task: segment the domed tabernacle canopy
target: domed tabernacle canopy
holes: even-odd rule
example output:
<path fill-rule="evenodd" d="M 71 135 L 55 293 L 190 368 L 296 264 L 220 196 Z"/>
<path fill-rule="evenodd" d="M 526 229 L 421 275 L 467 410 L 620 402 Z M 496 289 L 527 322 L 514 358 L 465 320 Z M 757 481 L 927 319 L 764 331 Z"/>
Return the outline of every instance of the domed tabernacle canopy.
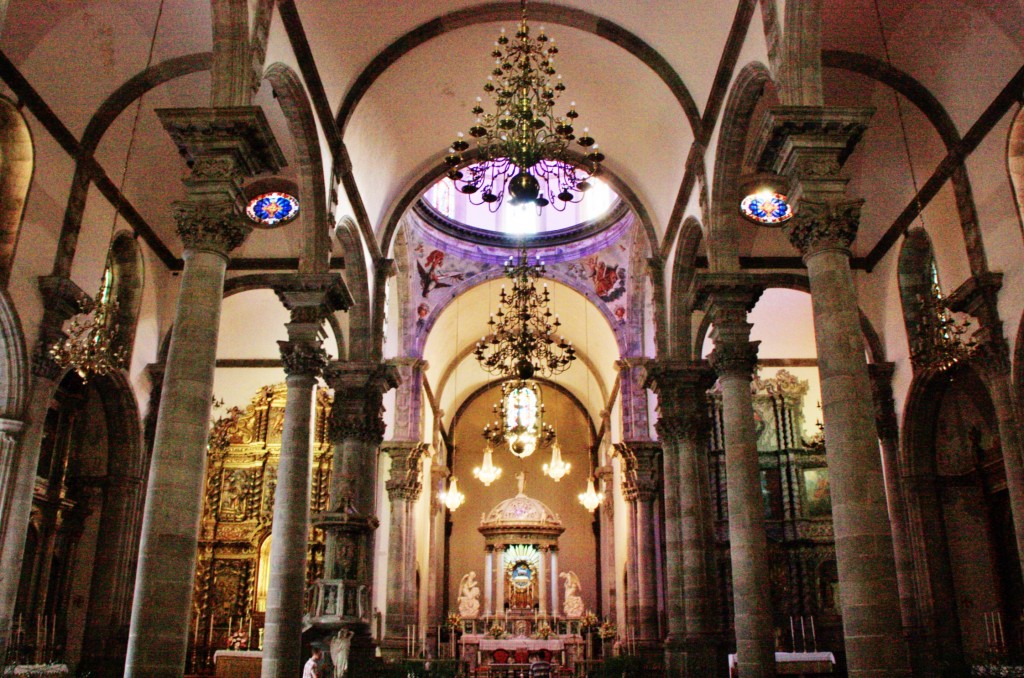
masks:
<path fill-rule="evenodd" d="M 520 476 L 520 489 L 517 495 L 500 502 L 486 514 L 482 518 L 479 530 L 490 543 L 513 543 L 535 541 L 553 544 L 565 529 L 560 517 L 541 501 L 527 496 L 523 491 L 522 478 Z"/>

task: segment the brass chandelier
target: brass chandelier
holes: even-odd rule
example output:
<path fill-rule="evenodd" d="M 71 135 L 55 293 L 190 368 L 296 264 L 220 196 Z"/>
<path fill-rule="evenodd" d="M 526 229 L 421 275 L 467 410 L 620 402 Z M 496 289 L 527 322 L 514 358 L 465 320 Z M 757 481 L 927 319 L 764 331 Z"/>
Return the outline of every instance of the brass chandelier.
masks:
<path fill-rule="evenodd" d="M 916 335 L 911 344 L 911 362 L 922 369 L 942 372 L 971 358 L 977 350 L 977 341 L 970 335 L 971 329 L 969 323 L 957 320 L 947 308 L 937 280 L 933 280 L 927 293 L 917 296 L 920 307 L 919 327 Z"/>
<path fill-rule="evenodd" d="M 477 157 L 465 158 L 470 146 L 461 131 L 445 158 L 449 177 L 474 205 L 486 204 L 492 212 L 497 211 L 507 192 L 511 205 L 533 205 L 540 208 L 550 205 L 561 212 L 568 203 L 579 202 L 591 185 L 587 180 L 597 173 L 604 157 L 586 127 L 578 138 L 574 124 L 579 115 L 573 101 L 565 115 L 555 116 L 554 104 L 565 87 L 555 69 L 554 59 L 559 50 L 541 28 L 534 40 L 526 19 L 526 1 L 521 0 L 522 18 L 513 38 L 508 38 L 503 28 L 490 55 L 496 63 L 483 88 L 493 103 L 492 112 L 485 112 L 480 96 L 471 111 L 477 117 L 468 134 L 477 140 Z M 573 139 L 582 150 L 582 161 L 569 148 Z"/>
<path fill-rule="evenodd" d="M 73 317 L 69 325 L 66 338 L 50 347 L 50 356 L 59 367 L 73 369 L 84 383 L 92 376 L 104 376 L 125 367 L 128 351 L 120 340 L 120 332 L 117 320 L 118 304 L 112 297 L 112 275 L 108 260 L 97 300 L 90 310 L 90 302 L 86 301 L 81 304 L 81 313 Z"/>
<path fill-rule="evenodd" d="M 555 430 L 549 425 L 544 423 L 544 406 L 541 400 L 540 387 L 535 381 L 510 380 L 502 383 L 502 398 L 493 410 L 498 419 L 484 426 L 483 437 L 493 445 L 507 444 L 510 452 L 521 459 L 532 455 L 535 451 L 551 444 L 555 438 Z"/>
<path fill-rule="evenodd" d="M 546 271 L 543 261 L 538 258 L 535 264 L 530 264 L 525 247 L 520 250 L 517 258 L 510 257 L 505 265 L 505 276 L 513 281 L 511 291 L 507 293 L 503 285 L 499 298 L 500 306 L 496 314 L 492 314 L 488 322 L 489 334 L 477 342 L 473 355 L 487 372 L 518 380 L 527 380 L 537 376 L 549 377 L 564 372 L 576 358 L 576 352 L 571 343 L 560 336 L 556 341 L 554 334 L 562 324 L 549 308 L 550 294 L 545 283 L 539 291 L 536 282 Z"/>

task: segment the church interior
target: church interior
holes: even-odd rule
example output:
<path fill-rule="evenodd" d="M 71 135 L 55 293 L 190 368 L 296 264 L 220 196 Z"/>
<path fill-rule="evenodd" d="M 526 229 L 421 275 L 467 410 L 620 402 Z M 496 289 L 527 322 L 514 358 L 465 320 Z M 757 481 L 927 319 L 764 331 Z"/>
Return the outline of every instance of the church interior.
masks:
<path fill-rule="evenodd" d="M 1024 674 L 1024 5 L 1018 0 L 496 0 L 0 0 L 0 655 L 3 675 L 121 677 L 470 676 L 492 678 L 635 676 L 776 676 L 925 677 Z"/>

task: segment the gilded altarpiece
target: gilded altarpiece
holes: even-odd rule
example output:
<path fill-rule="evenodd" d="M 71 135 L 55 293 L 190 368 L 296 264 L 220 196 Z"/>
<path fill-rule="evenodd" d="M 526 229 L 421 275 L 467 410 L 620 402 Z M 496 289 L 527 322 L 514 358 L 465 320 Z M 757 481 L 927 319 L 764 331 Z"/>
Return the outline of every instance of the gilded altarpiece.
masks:
<path fill-rule="evenodd" d="M 254 650 L 259 644 L 266 610 L 266 583 L 273 509 L 287 391 L 285 384 L 262 387 L 244 411 L 236 407 L 214 423 L 210 436 L 193 600 L 192 641 L 189 657 L 194 673 L 211 668 L 213 653 L 234 643 Z M 327 510 L 333 454 L 328 435 L 331 401 L 325 390 L 316 391 L 310 513 Z M 309 584 L 323 575 L 324 532 L 311 526 L 306 577 Z"/>

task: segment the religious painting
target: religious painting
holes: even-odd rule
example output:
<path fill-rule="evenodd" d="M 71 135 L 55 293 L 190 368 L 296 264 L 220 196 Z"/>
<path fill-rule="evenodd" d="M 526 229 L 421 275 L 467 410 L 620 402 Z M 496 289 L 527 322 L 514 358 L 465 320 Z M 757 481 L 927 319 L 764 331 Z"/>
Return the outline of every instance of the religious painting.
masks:
<path fill-rule="evenodd" d="M 781 481 L 778 469 L 767 469 L 761 471 L 760 476 L 765 520 L 781 520 L 783 514 Z"/>
<path fill-rule="evenodd" d="M 826 517 L 831 515 L 831 501 L 829 483 L 829 472 L 826 467 L 803 469 L 804 485 L 804 512 L 807 517 Z"/>
<path fill-rule="evenodd" d="M 236 469 L 225 471 L 221 493 L 219 517 L 221 521 L 244 521 L 247 517 L 247 507 L 251 481 L 251 474 L 249 470 L 243 469 Z"/>
<path fill-rule="evenodd" d="M 584 259 L 582 263 L 586 277 L 590 282 L 596 295 L 602 300 L 609 303 L 617 300 L 625 294 L 627 277 L 625 265 L 613 262 L 597 254 Z"/>
<path fill-rule="evenodd" d="M 438 249 L 432 249 L 422 260 L 417 258 L 416 263 L 420 287 L 421 296 L 426 298 L 432 290 L 451 287 L 454 283 L 462 281 L 465 276 L 462 272 L 448 272 L 445 265 L 445 253 Z M 417 256 L 419 256 L 425 248 L 421 246 L 417 248 Z"/>

